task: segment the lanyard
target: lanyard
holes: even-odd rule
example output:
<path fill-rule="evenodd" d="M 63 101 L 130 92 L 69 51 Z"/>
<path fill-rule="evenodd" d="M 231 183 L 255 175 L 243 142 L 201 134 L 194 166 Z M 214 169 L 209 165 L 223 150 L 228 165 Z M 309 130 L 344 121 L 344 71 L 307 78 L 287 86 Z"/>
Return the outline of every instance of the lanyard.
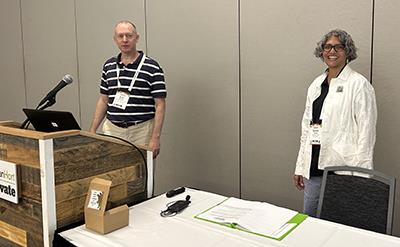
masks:
<path fill-rule="evenodd" d="M 144 63 L 145 58 L 145 54 L 143 52 L 143 55 L 139 64 L 132 79 L 128 90 L 131 92 L 133 88 L 135 82 L 138 76 L 139 72 L 140 71 L 142 66 Z M 119 68 L 118 61 L 116 64 L 116 68 L 117 78 L 118 88 L 121 88 L 121 84 L 119 80 L 120 69 Z"/>

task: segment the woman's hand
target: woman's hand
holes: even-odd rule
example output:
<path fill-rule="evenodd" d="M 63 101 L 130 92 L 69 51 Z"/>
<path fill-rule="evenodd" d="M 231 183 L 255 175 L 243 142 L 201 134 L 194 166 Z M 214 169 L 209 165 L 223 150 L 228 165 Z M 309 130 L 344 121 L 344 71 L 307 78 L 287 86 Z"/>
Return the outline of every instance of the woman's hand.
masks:
<path fill-rule="evenodd" d="M 304 190 L 304 185 L 303 176 L 299 175 L 294 175 L 293 177 L 293 181 L 296 188 L 301 191 Z"/>

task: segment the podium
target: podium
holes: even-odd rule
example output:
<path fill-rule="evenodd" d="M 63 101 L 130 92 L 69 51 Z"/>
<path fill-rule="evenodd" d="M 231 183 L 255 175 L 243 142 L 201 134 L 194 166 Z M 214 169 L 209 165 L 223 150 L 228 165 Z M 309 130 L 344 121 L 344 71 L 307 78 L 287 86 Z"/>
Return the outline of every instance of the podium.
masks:
<path fill-rule="evenodd" d="M 112 184 L 109 201 L 111 207 L 137 202 L 145 199 L 152 190 L 152 153 L 143 147 L 136 149 L 127 143 L 110 137 L 106 137 L 79 130 L 72 130 L 48 133 L 19 129 L 19 124 L 11 121 L 2 121 L 0 125 L 0 160 L 18 164 L 19 200 L 17 204 L 0 198 L 0 246 L 50 246 L 55 229 L 83 220 L 84 205 L 87 191 L 91 180 L 96 177 L 111 180 Z M 143 155 L 147 162 L 147 170 L 143 159 Z M 151 188 L 146 188 L 149 183 Z"/>

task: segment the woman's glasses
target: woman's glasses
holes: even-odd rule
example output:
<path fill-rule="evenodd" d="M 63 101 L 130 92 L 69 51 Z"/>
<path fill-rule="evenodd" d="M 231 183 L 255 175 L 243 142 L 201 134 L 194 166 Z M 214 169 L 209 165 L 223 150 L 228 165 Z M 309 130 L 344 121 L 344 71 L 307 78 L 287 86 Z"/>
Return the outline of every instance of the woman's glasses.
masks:
<path fill-rule="evenodd" d="M 331 51 L 332 48 L 337 52 L 343 51 L 345 49 L 345 45 L 341 44 L 337 44 L 333 45 L 329 44 L 325 44 L 323 47 L 323 50 L 327 52 Z"/>

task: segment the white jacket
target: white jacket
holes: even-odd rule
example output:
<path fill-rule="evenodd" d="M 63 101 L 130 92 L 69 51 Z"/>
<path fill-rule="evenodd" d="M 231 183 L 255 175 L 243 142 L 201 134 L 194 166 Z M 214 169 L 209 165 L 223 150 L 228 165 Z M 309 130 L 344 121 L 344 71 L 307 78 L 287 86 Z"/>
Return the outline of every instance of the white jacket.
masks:
<path fill-rule="evenodd" d="M 346 65 L 337 78 L 331 79 L 328 93 L 323 104 L 320 119 L 322 119 L 321 142 L 320 156 L 318 166 L 320 170 L 330 166 L 355 166 L 369 169 L 373 169 L 373 152 L 376 136 L 377 109 L 374 89 L 367 79 Z M 308 178 L 310 173 L 312 145 L 310 143 L 310 122 L 312 119 L 312 106 L 313 102 L 321 93 L 321 85 L 326 77 L 326 72 L 315 79 L 308 89 L 305 111 L 302 120 L 302 132 L 300 140 L 300 148 L 296 164 L 295 174 Z"/>

